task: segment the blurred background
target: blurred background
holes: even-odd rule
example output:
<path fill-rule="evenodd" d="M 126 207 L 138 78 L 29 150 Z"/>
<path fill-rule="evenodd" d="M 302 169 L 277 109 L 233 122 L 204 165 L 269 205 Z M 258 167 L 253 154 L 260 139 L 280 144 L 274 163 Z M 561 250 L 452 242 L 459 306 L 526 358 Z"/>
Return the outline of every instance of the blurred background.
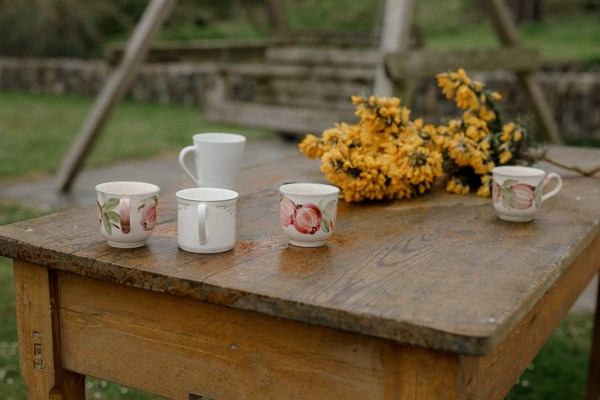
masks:
<path fill-rule="evenodd" d="M 235 119 L 247 103 L 301 109 L 325 108 L 352 117 L 351 94 L 368 95 L 373 83 L 374 55 L 379 47 L 385 0 L 180 0 L 160 32 L 124 101 L 117 107 L 85 163 L 88 169 L 124 160 L 175 156 L 179 149 L 190 143 L 191 134 L 210 130 L 242 133 L 252 140 L 277 140 L 283 137 L 294 141 L 317 129 L 263 123 L 273 118 Z M 106 79 L 122 57 L 126 43 L 149 2 L 144 0 L 0 0 L 0 226 L 57 210 L 46 207 L 41 208 L 3 196 L 2 188 L 17 182 L 32 182 L 53 177 Z M 506 0 L 518 27 L 521 44 L 539 51 L 542 63 L 536 75 L 565 143 L 572 145 L 600 146 L 600 0 Z M 570 314 L 510 392 L 508 399 L 583 399 L 593 315 L 586 311 Z M 494 48 L 501 44 L 479 0 L 415 0 L 410 43 L 411 48 L 453 49 Z M 0 399 L 26 399 L 26 392 L 18 371 L 18 351 L 10 261 L 0 257 Z M 514 76 L 504 70 L 469 74 L 504 95 L 503 106 L 511 117 L 522 119 L 535 130 L 528 107 L 516 85 Z M 419 82 L 410 106 L 413 116 L 434 120 L 443 119 L 454 107 L 443 98 L 433 79 Z M 90 377 L 87 382 L 88 398 L 121 399 L 150 399 L 154 397 Z M 210 94 L 215 92 L 215 81 L 224 84 L 220 109 L 211 109 Z"/>
<path fill-rule="evenodd" d="M 67 0 L 1 0 L 0 34 L 3 39 L 0 43 L 0 56 L 31 57 L 103 58 L 108 47 L 115 42 L 127 40 L 148 2 L 143 0 L 101 0 L 89 1 Z M 600 8 L 599 0 L 506 0 L 507 4 L 513 12 L 520 29 L 521 39 L 528 45 L 539 48 L 546 61 L 573 63 L 584 69 L 600 63 L 598 27 Z M 191 41 L 200 39 L 247 38 L 267 38 L 274 33 L 267 0 L 180 0 L 161 33 L 159 41 Z M 482 46 L 496 44 L 495 36 L 477 0 L 422 0 L 415 2 L 413 28 L 419 32 L 426 45 L 431 47 Z M 291 31 L 356 32 L 378 35 L 384 2 L 380 0 L 346 0 L 342 2 L 334 0 L 283 0 L 285 23 Z"/>

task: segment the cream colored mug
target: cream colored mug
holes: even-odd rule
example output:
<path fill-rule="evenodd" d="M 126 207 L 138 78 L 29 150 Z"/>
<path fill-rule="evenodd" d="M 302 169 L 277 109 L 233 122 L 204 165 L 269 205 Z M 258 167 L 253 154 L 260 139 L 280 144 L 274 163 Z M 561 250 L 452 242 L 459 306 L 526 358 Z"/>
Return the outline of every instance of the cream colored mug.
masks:
<path fill-rule="evenodd" d="M 301 247 L 316 247 L 325 245 L 326 240 L 332 235 L 336 222 L 337 205 L 340 189 L 331 185 L 315 183 L 292 183 L 283 185 L 279 188 L 280 218 L 281 227 L 288 238 L 290 244 Z"/>
<path fill-rule="evenodd" d="M 134 248 L 144 246 L 155 228 L 157 220 L 157 210 L 159 187 L 153 184 L 141 182 L 118 181 L 99 184 L 95 188 L 97 193 L 98 219 L 100 230 L 110 246 L 121 248 Z"/>
<path fill-rule="evenodd" d="M 516 222 L 522 222 L 531 221 L 544 202 L 558 193 L 562 187 L 562 179 L 557 173 L 546 173 L 545 171 L 537 168 L 518 166 L 501 166 L 493 169 L 492 194 L 494 208 L 501 219 Z M 545 194 L 543 194 L 544 187 L 552 180 L 556 180 L 556 185 L 552 190 Z"/>

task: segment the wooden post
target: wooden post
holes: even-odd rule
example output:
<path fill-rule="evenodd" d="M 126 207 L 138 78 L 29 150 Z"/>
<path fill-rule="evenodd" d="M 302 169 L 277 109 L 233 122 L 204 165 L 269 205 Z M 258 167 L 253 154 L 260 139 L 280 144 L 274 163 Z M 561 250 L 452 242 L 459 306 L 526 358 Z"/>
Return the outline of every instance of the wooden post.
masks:
<path fill-rule="evenodd" d="M 529 98 L 535 116 L 540 126 L 542 133 L 551 143 L 558 144 L 562 144 L 563 142 L 551 111 L 546 102 L 541 88 L 531 72 L 518 73 L 517 71 L 516 75 L 519 84 Z M 520 45 L 516 26 L 508 8 L 503 0 L 487 0 L 487 9 L 502 45 L 507 46 L 518 46 Z"/>
<path fill-rule="evenodd" d="M 36 265 L 14 260 L 14 272 L 20 363 L 20 372 L 27 387 L 29 399 L 50 399 L 73 400 L 85 398 L 85 376 L 65 370 L 62 366 L 62 361 L 56 283 L 52 274 L 48 269 Z"/>
<path fill-rule="evenodd" d="M 137 25 L 128 44 L 120 64 L 111 75 L 98 96 L 94 105 L 63 162 L 57 175 L 57 183 L 60 191 L 68 191 L 75 177 L 112 111 L 128 90 L 139 67 L 143 61 L 155 36 L 170 13 L 177 0 L 151 0 L 144 12 L 140 21 Z"/>
<path fill-rule="evenodd" d="M 395 89 L 385 70 L 384 57 L 385 53 L 405 52 L 408 48 L 410 37 L 410 25 L 412 18 L 413 0 L 386 0 L 385 5 L 380 43 L 380 59 L 375 72 L 374 88 L 373 91 L 376 96 L 391 96 L 396 92 L 404 94 L 404 97 L 409 97 L 411 82 L 406 81 L 402 83 L 400 88 Z M 409 99 L 405 98 L 403 100 L 405 104 L 409 102 Z"/>

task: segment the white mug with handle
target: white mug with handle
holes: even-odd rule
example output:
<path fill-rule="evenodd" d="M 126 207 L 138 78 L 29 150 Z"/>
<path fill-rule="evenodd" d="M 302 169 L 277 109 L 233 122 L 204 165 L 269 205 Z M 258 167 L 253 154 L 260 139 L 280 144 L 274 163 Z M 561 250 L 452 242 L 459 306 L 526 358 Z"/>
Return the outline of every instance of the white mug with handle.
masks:
<path fill-rule="evenodd" d="M 192 188 L 178 191 L 176 195 L 178 204 L 178 219 L 177 230 L 179 247 L 183 250 L 196 253 L 217 253 L 227 251 L 234 247 L 236 240 L 236 204 L 239 196 L 237 192 L 231 190 L 218 188 Z"/>
<path fill-rule="evenodd" d="M 193 146 L 188 146 L 182 149 L 179 154 L 179 163 L 182 168 L 194 181 L 198 187 L 202 187 L 223 188 L 232 190 L 236 190 L 245 146 L 246 138 L 241 135 L 229 133 L 200 133 L 193 136 Z M 191 171 L 186 163 L 186 158 L 190 153 L 194 153 L 194 159 L 196 172 L 195 174 Z"/>

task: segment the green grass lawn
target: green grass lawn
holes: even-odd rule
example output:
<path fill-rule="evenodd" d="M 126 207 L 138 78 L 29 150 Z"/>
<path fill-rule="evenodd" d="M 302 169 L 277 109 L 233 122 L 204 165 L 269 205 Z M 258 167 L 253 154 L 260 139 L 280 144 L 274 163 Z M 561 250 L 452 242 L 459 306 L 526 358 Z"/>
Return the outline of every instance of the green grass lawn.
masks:
<path fill-rule="evenodd" d="M 0 96 L 0 180 L 10 178 L 43 175 L 55 172 L 69 148 L 71 142 L 77 134 L 93 103 L 93 99 L 82 97 L 36 95 L 14 92 L 2 92 Z M 168 106 L 156 104 L 137 104 L 125 101 L 119 105 L 110 119 L 86 162 L 88 166 L 96 166 L 119 160 L 142 158 L 174 151 L 192 143 L 191 138 L 193 134 L 200 132 L 223 131 L 243 134 L 250 140 L 262 139 L 274 136 L 271 132 L 210 123 L 204 119 L 199 109 L 191 106 Z"/>
<path fill-rule="evenodd" d="M 55 171 L 72 138 L 76 133 L 91 104 L 91 99 L 0 92 L 0 138 L 0 181 L 26 178 Z M 133 157 L 146 157 L 162 153 L 174 153 L 183 146 L 189 144 L 193 133 L 212 130 L 242 132 L 252 140 L 271 137 L 273 133 L 211 124 L 205 121 L 199 109 L 191 107 L 168 107 L 154 104 L 146 105 L 126 102 L 120 106 L 91 155 L 88 165 L 97 165 Z M 507 398 L 513 400 L 534 399 L 541 400 L 582 399 L 585 390 L 592 315 L 570 315 L 557 329 L 547 344 L 515 385 Z M 0 398 L 6 400 L 24 400 L 26 396 L 25 388 L 18 372 L 18 354 L 11 261 L 0 257 Z M 86 382 L 88 399 L 156 399 L 149 395 L 89 377 Z M 6 199 L 0 198 L 0 226 L 41 215 L 41 211 L 28 209 Z"/>

